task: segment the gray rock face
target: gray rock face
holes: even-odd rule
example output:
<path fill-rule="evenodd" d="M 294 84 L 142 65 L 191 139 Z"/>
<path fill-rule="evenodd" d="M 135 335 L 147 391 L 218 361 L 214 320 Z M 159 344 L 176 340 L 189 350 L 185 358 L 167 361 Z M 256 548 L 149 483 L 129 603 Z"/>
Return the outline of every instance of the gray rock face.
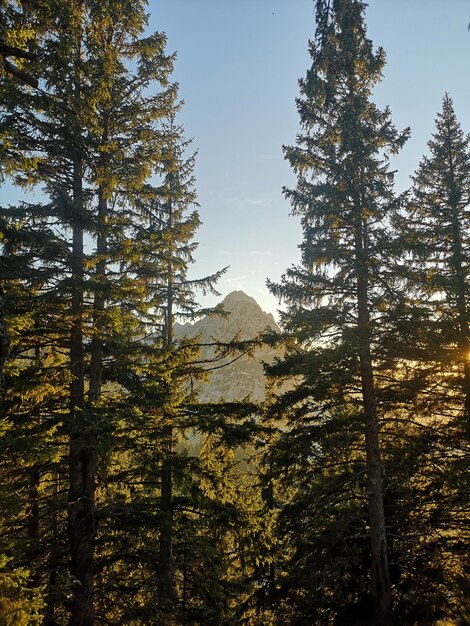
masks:
<path fill-rule="evenodd" d="M 193 324 L 175 324 L 174 335 L 191 339 L 198 337 L 201 343 L 209 343 L 214 340 L 228 342 L 237 336 L 242 340 L 254 339 L 261 331 L 268 329 L 279 330 L 272 314 L 264 312 L 255 300 L 241 291 L 233 291 L 223 301 L 224 310 L 230 314 L 226 317 L 218 316 L 204 318 Z M 225 360 L 226 365 L 208 372 L 208 382 L 198 382 L 196 388 L 200 402 L 239 401 L 247 398 L 253 401 L 262 401 L 265 396 L 265 378 L 262 362 L 271 363 L 281 352 L 266 346 L 255 349 L 253 356 L 245 355 L 235 361 Z M 203 356 L 210 359 L 214 354 L 214 348 L 203 348 Z M 217 367 L 222 363 L 216 363 Z"/>

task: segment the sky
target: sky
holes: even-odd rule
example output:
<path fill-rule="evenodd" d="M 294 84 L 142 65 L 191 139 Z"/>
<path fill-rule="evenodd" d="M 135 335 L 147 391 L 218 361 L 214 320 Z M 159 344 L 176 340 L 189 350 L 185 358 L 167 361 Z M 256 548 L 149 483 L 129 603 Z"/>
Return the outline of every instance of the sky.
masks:
<path fill-rule="evenodd" d="M 298 96 L 298 79 L 304 76 L 310 65 L 307 46 L 314 33 L 314 0 L 149 0 L 150 29 L 164 31 L 168 38 L 168 50 L 177 52 L 174 75 L 185 103 L 180 116 L 187 137 L 193 137 L 197 149 L 196 184 L 202 225 L 196 236 L 199 246 L 191 272 L 192 277 L 208 276 L 224 266 L 231 266 L 217 286 L 223 297 L 233 290 L 242 290 L 256 299 L 263 309 L 276 314 L 279 304 L 266 288 L 266 279 L 276 282 L 289 266 L 298 262 L 301 231 L 298 218 L 290 216 L 290 207 L 282 193 L 282 186 L 295 186 L 295 179 L 282 153 L 282 146 L 294 144 L 300 128 L 294 99 Z M 452 96 L 459 121 L 466 132 L 470 132 L 470 33 L 467 29 L 470 18 L 470 0 L 370 0 L 366 15 L 369 36 L 376 47 L 382 46 L 388 55 L 383 82 L 376 89 L 375 101 L 380 106 L 390 105 L 394 124 L 400 129 L 411 126 L 411 138 L 395 161 L 397 191 L 409 187 L 409 179 L 424 154 L 446 91 Z M 209 297 L 201 300 L 204 306 L 212 305 L 218 300 Z"/>
<path fill-rule="evenodd" d="M 266 279 L 277 282 L 288 267 L 298 262 L 301 231 L 298 218 L 290 216 L 290 207 L 282 193 L 282 186 L 295 187 L 295 178 L 283 156 L 282 145 L 293 145 L 300 129 L 295 100 L 298 95 L 298 80 L 309 69 L 308 40 L 314 36 L 314 0 L 149 0 L 149 31 L 164 31 L 167 35 L 167 51 L 177 53 L 173 78 L 180 84 L 180 96 L 185 102 L 179 118 L 198 153 L 195 174 L 202 225 L 195 237 L 199 244 L 190 274 L 193 279 L 210 275 L 227 266 L 229 270 L 217 285 L 222 297 L 235 290 L 242 290 L 256 299 L 263 309 L 275 315 L 280 303 L 266 289 Z M 424 154 L 446 91 L 453 97 L 458 119 L 466 132 L 470 132 L 470 33 L 467 29 L 470 18 L 470 0 L 370 0 L 366 15 L 369 36 L 375 45 L 385 48 L 388 60 L 383 81 L 376 90 L 375 101 L 381 107 L 389 105 L 396 128 L 412 127 L 412 136 L 392 165 L 397 171 L 397 191 L 409 187 L 409 179 Z M 2 190 L 2 203 L 15 202 L 18 196 L 7 183 Z M 212 306 L 222 298 L 200 297 L 202 307 Z"/>

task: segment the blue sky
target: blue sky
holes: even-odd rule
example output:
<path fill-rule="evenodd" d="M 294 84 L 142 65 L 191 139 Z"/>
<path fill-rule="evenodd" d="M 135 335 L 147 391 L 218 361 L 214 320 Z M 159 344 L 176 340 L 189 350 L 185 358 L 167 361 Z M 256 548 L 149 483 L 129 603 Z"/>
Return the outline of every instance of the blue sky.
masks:
<path fill-rule="evenodd" d="M 306 44 L 314 32 L 314 0 L 149 0 L 150 21 L 149 29 L 167 32 L 169 52 L 177 51 L 174 78 L 180 83 L 180 95 L 186 101 L 179 118 L 198 151 L 196 174 L 202 226 L 197 235 L 199 246 L 191 273 L 192 277 L 202 277 L 230 264 L 230 270 L 218 285 L 223 297 L 235 289 L 242 289 L 255 298 L 265 310 L 275 314 L 278 303 L 265 287 L 266 278 L 277 281 L 288 267 L 298 261 L 301 235 L 298 219 L 289 215 L 290 208 L 282 193 L 282 186 L 294 186 L 295 180 L 282 154 L 282 145 L 294 143 L 299 126 L 295 103 L 299 78 L 304 76 L 310 63 Z M 384 80 L 375 93 L 379 106 L 390 105 L 394 122 L 399 129 L 412 126 L 412 137 L 393 164 L 397 171 L 397 189 L 403 190 L 426 149 L 445 90 L 452 96 L 458 117 L 464 129 L 470 132 L 470 33 L 466 30 L 470 17 L 470 0 L 370 0 L 367 12 L 368 34 L 376 46 L 384 46 L 388 59 Z M 2 202 L 13 202 L 18 196 L 7 183 L 2 191 Z M 208 297 L 201 300 L 204 306 L 215 304 L 216 299 Z"/>
<path fill-rule="evenodd" d="M 167 32 L 169 50 L 178 54 L 174 75 L 186 104 L 180 118 L 199 151 L 196 173 L 202 225 L 197 236 L 199 243 L 193 275 L 201 277 L 229 264 L 231 269 L 218 285 L 223 296 L 235 289 L 242 289 L 255 298 L 265 310 L 274 312 L 278 304 L 265 287 L 266 277 L 277 281 L 285 269 L 298 260 L 301 234 L 297 218 L 289 216 L 290 207 L 281 193 L 282 185 L 293 186 L 294 178 L 282 155 L 282 145 L 294 143 L 299 127 L 295 101 L 298 91 L 297 81 L 309 67 L 307 41 L 314 33 L 313 0 L 150 0 L 151 29 Z M 370 0 L 367 12 L 368 35 L 376 46 L 386 49 L 388 62 L 383 83 L 377 88 L 376 101 L 380 106 L 390 105 L 394 122 L 399 129 L 411 125 L 412 137 L 393 165 L 397 170 L 397 188 L 406 189 L 410 175 L 425 151 L 445 90 L 453 97 L 457 114 L 464 129 L 470 132 L 470 34 L 467 30 L 470 14 L 470 0 Z M 204 304 L 212 304 L 212 299 L 205 299 Z"/>

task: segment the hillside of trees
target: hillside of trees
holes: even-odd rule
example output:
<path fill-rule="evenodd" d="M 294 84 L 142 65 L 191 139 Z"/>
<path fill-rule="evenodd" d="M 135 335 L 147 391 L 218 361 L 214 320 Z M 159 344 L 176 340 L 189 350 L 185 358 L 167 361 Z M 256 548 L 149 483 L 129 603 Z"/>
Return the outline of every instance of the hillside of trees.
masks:
<path fill-rule="evenodd" d="M 255 301 L 240 294 L 209 310 L 198 305 L 200 294 L 217 294 L 217 282 L 228 268 L 216 267 L 211 275 L 191 278 L 199 219 L 194 169 L 198 152 L 179 121 L 183 103 L 172 75 L 175 58 L 163 32 L 149 33 L 146 0 L 1 0 L 0 9 L 0 177 L 23 197 L 16 205 L 0 202 L 0 626 L 61 625 L 252 626 L 463 626 L 470 623 L 469 479 L 470 423 L 470 138 L 458 121 L 450 93 L 444 93 L 426 155 L 416 165 L 410 189 L 397 194 L 391 160 L 407 142 L 411 129 L 396 129 L 389 109 L 374 104 L 374 93 L 385 72 L 385 52 L 367 37 L 365 3 L 360 0 L 314 0 L 315 26 L 309 43 L 310 67 L 299 83 L 297 139 L 282 149 L 297 181 L 283 192 L 302 227 L 301 259 L 268 287 L 281 303 L 279 327 L 270 315 L 266 326 L 230 323 L 230 312 Z M 231 367 L 238 385 L 224 387 L 224 368 Z M 267 392 L 257 382 L 262 358 Z"/>

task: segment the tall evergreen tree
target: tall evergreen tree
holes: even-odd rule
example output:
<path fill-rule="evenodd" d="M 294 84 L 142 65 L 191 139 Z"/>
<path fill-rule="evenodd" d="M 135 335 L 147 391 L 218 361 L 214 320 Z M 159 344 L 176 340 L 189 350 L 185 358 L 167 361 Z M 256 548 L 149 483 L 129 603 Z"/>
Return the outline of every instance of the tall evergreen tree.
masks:
<path fill-rule="evenodd" d="M 406 210 L 396 216 L 395 223 L 400 233 L 403 250 L 401 274 L 405 288 L 396 322 L 397 349 L 402 359 L 400 370 L 406 373 L 406 391 L 402 412 L 404 418 L 402 433 L 407 435 L 400 448 L 392 444 L 397 477 L 389 490 L 390 501 L 397 497 L 392 514 L 394 528 L 402 527 L 393 543 L 400 543 L 399 536 L 406 545 L 398 546 L 402 570 L 397 586 L 401 604 L 415 605 L 414 610 L 433 621 L 443 618 L 465 620 L 465 561 L 468 557 L 465 519 L 468 514 L 464 485 L 467 480 L 469 395 L 468 338 L 468 256 L 466 252 L 469 228 L 469 137 L 465 136 L 456 118 L 451 98 L 445 94 L 442 111 L 436 119 L 436 131 L 429 143 L 429 154 L 423 158 L 412 180 L 413 184 Z M 419 514 L 422 539 L 419 544 L 410 541 L 413 535 L 413 519 Z M 417 593 L 414 581 L 421 580 L 418 587 L 426 589 L 426 593 Z M 454 590 L 453 595 L 445 594 L 446 587 Z M 421 603 L 414 602 L 416 597 L 421 597 Z M 410 573 L 420 571 L 419 577 Z"/>
<path fill-rule="evenodd" d="M 173 534 L 183 527 L 175 512 L 175 485 L 181 485 L 181 467 L 185 465 L 176 445 L 188 423 L 181 408 L 190 393 L 184 381 L 201 367 L 193 364 L 196 347 L 172 341 L 173 316 L 195 316 L 194 288 L 209 290 L 220 273 L 202 280 L 188 281 L 187 272 L 195 245 L 191 240 L 199 222 L 197 212 L 186 212 L 195 199 L 192 173 L 194 158 L 182 156 L 187 146 L 174 119 L 175 87 L 167 82 L 172 59 L 164 54 L 165 39 L 161 34 L 139 39 L 145 18 L 141 4 L 98 3 L 77 1 L 58 13 L 52 29 L 40 42 L 44 80 L 38 94 L 21 87 L 8 91 L 2 125 L 10 138 L 9 155 L 17 182 L 42 186 L 52 201 L 45 206 L 29 205 L 2 210 L 6 236 L 3 260 L 10 273 L 8 282 L 9 314 L 19 326 L 16 355 L 25 355 L 26 364 L 11 363 L 22 375 L 12 387 L 10 408 L 29 415 L 39 424 L 38 439 L 49 454 L 39 461 L 22 450 L 23 463 L 16 529 L 24 524 L 24 501 L 32 503 L 34 535 L 46 556 L 34 559 L 35 578 L 48 584 L 46 620 L 54 624 L 70 612 L 70 623 L 92 623 L 96 616 L 103 619 L 172 620 L 180 611 L 174 600 L 183 596 L 183 615 L 188 612 L 189 594 L 181 592 L 174 572 L 188 571 L 188 554 L 176 568 L 173 556 Z M 19 387 L 31 374 L 27 355 L 39 343 L 39 356 L 34 369 L 39 390 L 57 352 L 55 386 L 39 397 L 32 388 L 26 398 Z M 24 308 L 38 309 L 47 302 L 47 342 L 40 341 L 44 327 L 34 329 L 34 315 L 25 315 Z M 31 442 L 31 434 L 15 420 L 13 437 L 5 441 L 9 460 L 14 453 L 14 438 L 21 430 Z M 72 576 L 66 577 L 58 554 L 70 554 Z M 140 572 L 145 572 L 145 580 L 135 579 L 136 548 L 139 552 Z M 15 303 L 15 290 L 24 292 L 23 311 Z M 68 548 L 64 538 L 64 512 L 68 512 Z M 156 81 L 162 89 L 153 96 L 147 89 Z M 135 546 L 132 541 L 137 520 L 141 529 Z M 152 174 L 160 178 L 160 186 L 147 182 Z M 28 489 L 27 476 L 34 477 L 34 493 Z M 20 254 L 22 264 L 12 262 L 13 253 Z M 99 574 L 100 590 L 95 592 L 94 577 Z M 129 587 L 122 581 L 122 573 L 129 573 Z M 59 495 L 68 490 L 67 507 Z M 128 606 L 117 608 L 123 595 Z M 196 598 L 199 613 L 204 603 Z M 69 445 L 69 455 L 59 452 Z M 45 563 L 51 572 L 47 580 Z"/>
<path fill-rule="evenodd" d="M 387 221 L 398 202 L 393 189 L 393 174 L 388 167 L 389 156 L 398 152 L 408 136 L 408 131 L 398 133 L 390 121 L 390 110 L 380 111 L 371 101 L 372 90 L 381 78 L 386 56 L 381 48 L 374 52 L 364 24 L 365 5 L 357 0 L 338 0 L 332 4 L 331 22 L 320 49 L 316 41 L 310 44 L 312 65 L 305 79 L 300 81 L 301 96 L 298 106 L 303 132 L 298 138 L 298 146 L 285 148 L 285 154 L 297 175 L 297 188 L 285 192 L 293 207 L 293 213 L 301 216 L 304 235 L 301 266 L 290 268 L 279 285 L 269 284 L 272 292 L 287 303 L 288 309 L 282 320 L 287 331 L 297 337 L 300 346 L 294 346 L 282 371 L 301 376 L 298 390 L 283 399 L 296 417 L 291 438 L 296 432 L 303 442 L 298 454 L 304 454 L 303 464 L 331 447 L 320 434 L 334 433 L 335 421 L 346 439 L 349 428 L 351 449 L 358 451 L 347 462 L 358 463 L 364 453 L 370 549 L 370 566 L 372 597 L 376 624 L 392 624 L 391 586 L 388 562 L 382 467 L 379 436 L 380 413 L 377 404 L 377 357 L 374 353 L 380 334 L 380 314 L 384 296 L 383 262 L 393 249 Z M 359 422 L 362 426 L 364 441 L 360 446 Z M 309 442 L 302 424 L 312 433 Z"/>
<path fill-rule="evenodd" d="M 107 203 L 122 207 L 126 197 L 151 174 L 159 156 L 160 130 L 156 128 L 162 117 L 172 107 L 175 91 L 166 79 L 172 67 L 171 58 L 164 54 L 165 36 L 158 34 L 144 39 L 139 38 L 146 20 L 142 2 L 125 5 L 76 1 L 60 7 L 54 15 L 51 27 L 41 41 L 41 90 L 33 93 L 19 86 L 20 93 L 6 92 L 3 127 L 10 140 L 9 157 L 19 179 L 28 184 L 41 184 L 53 201 L 45 210 L 25 212 L 33 226 L 39 213 L 46 222 L 52 222 L 63 243 L 55 260 L 57 272 L 53 282 L 44 282 L 42 291 L 58 294 L 66 305 L 64 324 L 56 339 L 68 356 L 71 374 L 68 402 L 68 418 L 63 421 L 63 429 L 70 441 L 68 477 L 68 528 L 71 574 L 70 623 L 92 623 L 94 618 L 93 600 L 94 550 L 97 523 L 95 499 L 100 427 L 96 418 L 102 414 L 98 406 L 102 384 L 103 354 L 103 324 L 109 338 L 122 320 L 116 314 L 118 304 L 139 296 L 138 280 L 127 281 L 108 284 L 106 270 L 109 263 L 117 263 L 127 249 L 123 244 L 129 231 L 129 219 L 138 219 L 131 209 L 109 217 Z M 85 247 L 84 233 L 96 240 L 96 255 L 89 256 Z M 155 80 L 164 88 L 150 97 L 145 91 Z M 104 319 L 105 298 L 112 299 L 111 315 Z M 137 301 L 131 308 L 138 317 L 142 307 Z M 133 74 L 127 64 L 135 60 L 136 70 Z M 43 258 L 30 264 L 31 273 L 35 263 L 46 263 Z M 89 309 L 90 296 L 95 304 Z"/>
<path fill-rule="evenodd" d="M 1 3 L 0 20 L 0 61 L 1 65 L 0 76 L 0 93 L 8 85 L 9 79 L 17 80 L 32 87 L 38 87 L 37 77 L 30 72 L 24 72 L 21 66 L 26 62 L 34 60 L 36 56 L 33 47 L 35 33 L 25 14 L 17 3 L 5 0 Z M 0 397 L 3 397 L 3 370 L 4 362 L 8 354 L 9 346 L 8 332 L 4 318 L 4 294 L 0 284 Z M 0 177 L 8 169 L 4 160 L 7 156 L 0 151 Z M 38 20 L 43 26 L 45 21 L 45 14 L 42 21 Z"/>
<path fill-rule="evenodd" d="M 404 218 L 399 220 L 408 254 L 411 258 L 408 275 L 410 288 L 433 328 L 428 330 L 428 336 L 433 335 L 432 346 L 425 347 L 428 353 L 432 350 L 439 360 L 448 364 L 458 364 L 459 372 L 449 378 L 449 383 L 460 388 L 454 409 L 460 412 L 468 434 L 470 421 L 469 302 L 469 261 L 468 254 L 470 187 L 470 138 L 465 135 L 457 120 L 450 96 L 446 94 L 443 100 L 443 107 L 436 120 L 436 131 L 429 143 L 429 156 L 424 156 L 413 178 L 412 194 Z"/>

